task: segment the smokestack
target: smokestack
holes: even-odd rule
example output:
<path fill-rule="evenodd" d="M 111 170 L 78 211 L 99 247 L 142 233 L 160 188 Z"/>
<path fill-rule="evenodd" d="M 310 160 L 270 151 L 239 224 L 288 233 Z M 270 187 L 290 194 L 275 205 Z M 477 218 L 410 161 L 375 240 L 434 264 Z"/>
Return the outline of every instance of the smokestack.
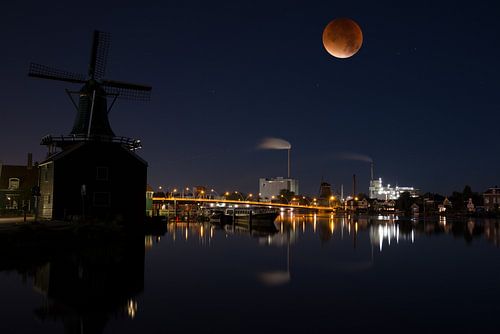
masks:
<path fill-rule="evenodd" d="M 356 176 L 357 175 L 353 174 L 353 199 L 356 197 Z"/>
<path fill-rule="evenodd" d="M 32 153 L 28 153 L 27 160 L 27 168 L 28 170 L 32 169 L 33 165 Z"/>
<path fill-rule="evenodd" d="M 371 180 L 374 180 L 374 164 L 375 163 L 371 162 Z"/>
<path fill-rule="evenodd" d="M 288 179 L 290 179 L 291 171 L 291 148 L 289 148 L 288 151 Z"/>

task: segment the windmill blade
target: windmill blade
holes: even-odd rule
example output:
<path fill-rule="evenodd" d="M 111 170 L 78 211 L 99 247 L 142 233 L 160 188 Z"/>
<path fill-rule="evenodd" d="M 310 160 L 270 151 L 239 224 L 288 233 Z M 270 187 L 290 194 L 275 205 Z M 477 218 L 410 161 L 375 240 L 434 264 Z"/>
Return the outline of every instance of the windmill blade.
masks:
<path fill-rule="evenodd" d="M 107 94 L 112 95 L 116 95 L 117 97 L 118 98 L 127 100 L 148 101 L 150 100 L 151 91 L 131 89 L 121 88 L 106 86 L 105 85 L 105 90 Z"/>
<path fill-rule="evenodd" d="M 67 71 L 57 69 L 47 66 L 35 63 L 30 63 L 29 69 L 28 76 L 60 81 L 75 83 L 85 83 L 86 79 L 84 75 Z"/>
<path fill-rule="evenodd" d="M 102 83 L 107 93 L 110 94 L 116 95 L 119 97 L 117 98 L 133 100 L 148 101 L 150 97 L 152 87 L 150 86 L 129 83 L 111 80 L 102 80 Z"/>
<path fill-rule="evenodd" d="M 102 80 L 102 84 L 109 87 L 119 88 L 136 90 L 145 91 L 151 91 L 152 87 L 146 85 L 136 84 L 124 82 L 112 80 Z"/>
<path fill-rule="evenodd" d="M 104 76 L 107 63 L 107 60 L 111 37 L 112 36 L 108 33 L 100 31 L 94 31 L 92 47 L 88 73 L 90 78 L 100 79 Z"/>

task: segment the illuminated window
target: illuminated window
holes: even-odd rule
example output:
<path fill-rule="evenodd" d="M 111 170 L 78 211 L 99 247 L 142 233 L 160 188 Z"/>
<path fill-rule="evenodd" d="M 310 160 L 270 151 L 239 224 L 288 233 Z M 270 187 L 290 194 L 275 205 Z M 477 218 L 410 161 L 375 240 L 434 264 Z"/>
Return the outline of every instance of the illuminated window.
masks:
<path fill-rule="evenodd" d="M 19 178 L 9 178 L 9 184 L 8 189 L 11 190 L 15 190 L 19 189 L 19 186 L 20 182 Z"/>

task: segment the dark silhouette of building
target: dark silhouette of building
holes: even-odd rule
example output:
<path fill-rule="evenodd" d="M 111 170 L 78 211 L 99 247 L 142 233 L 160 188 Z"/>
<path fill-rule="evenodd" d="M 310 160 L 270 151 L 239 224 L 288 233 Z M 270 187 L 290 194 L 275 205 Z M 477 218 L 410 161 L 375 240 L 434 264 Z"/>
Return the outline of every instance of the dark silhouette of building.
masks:
<path fill-rule="evenodd" d="M 332 189 L 330 184 L 326 182 L 321 182 L 320 186 L 319 195 L 319 199 L 329 199 L 332 195 Z"/>
<path fill-rule="evenodd" d="M 104 79 L 105 68 L 110 40 L 109 34 L 95 31 L 87 76 L 55 69 L 42 65 L 31 63 L 29 75 L 33 77 L 83 84 L 80 90 L 75 92 L 67 91 L 77 111 L 73 127 L 69 135 L 63 136 L 47 136 L 42 139 L 42 145 L 46 145 L 49 151 L 47 159 L 40 164 L 40 203 L 38 212 L 40 217 L 50 219 L 102 219 L 121 222 L 139 222 L 145 217 L 145 206 L 144 195 L 146 191 L 147 163 L 134 153 L 141 146 L 139 140 L 116 136 L 109 123 L 108 115 L 117 98 L 146 100 L 149 96 L 152 87 Z M 78 96 L 78 103 L 73 100 L 74 95 Z M 112 101 L 108 107 L 108 100 Z"/>
<path fill-rule="evenodd" d="M 143 220 L 146 211 L 144 196 L 146 189 L 147 163 L 131 151 L 119 144 L 113 143 L 87 142 L 89 143 L 79 143 L 56 154 L 40 164 L 40 190 L 41 196 L 39 208 L 40 217 L 48 219 L 68 219 L 97 218 L 119 222 L 137 222 Z"/>

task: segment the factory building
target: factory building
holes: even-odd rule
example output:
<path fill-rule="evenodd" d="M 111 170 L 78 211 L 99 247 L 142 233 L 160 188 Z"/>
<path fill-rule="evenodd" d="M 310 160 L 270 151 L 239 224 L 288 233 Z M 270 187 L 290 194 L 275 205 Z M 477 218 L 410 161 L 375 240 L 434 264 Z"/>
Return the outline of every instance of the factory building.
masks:
<path fill-rule="evenodd" d="M 280 195 L 281 191 L 285 190 L 286 191 L 292 192 L 297 195 L 299 194 L 299 182 L 297 179 L 278 177 L 274 178 L 259 178 L 259 195 L 262 200 L 267 201 L 272 200 L 273 196 L 276 197 Z"/>
<path fill-rule="evenodd" d="M 385 200 L 383 201 L 390 200 L 394 200 L 398 199 L 403 192 L 409 192 L 412 197 L 418 197 L 418 190 L 413 187 L 403 187 L 397 186 L 393 187 L 389 184 L 383 187 L 382 178 L 372 179 L 370 182 L 369 191 L 369 195 L 370 199 Z"/>
<path fill-rule="evenodd" d="M 419 197 L 419 190 L 413 187 L 409 187 L 405 186 L 401 187 L 399 186 L 391 187 L 390 183 L 386 186 L 383 186 L 382 178 L 374 179 L 374 164 L 375 163 L 371 162 L 371 179 L 369 189 L 369 198 L 372 199 L 387 201 L 392 200 L 397 200 L 403 192 L 409 192 L 411 197 Z"/>

